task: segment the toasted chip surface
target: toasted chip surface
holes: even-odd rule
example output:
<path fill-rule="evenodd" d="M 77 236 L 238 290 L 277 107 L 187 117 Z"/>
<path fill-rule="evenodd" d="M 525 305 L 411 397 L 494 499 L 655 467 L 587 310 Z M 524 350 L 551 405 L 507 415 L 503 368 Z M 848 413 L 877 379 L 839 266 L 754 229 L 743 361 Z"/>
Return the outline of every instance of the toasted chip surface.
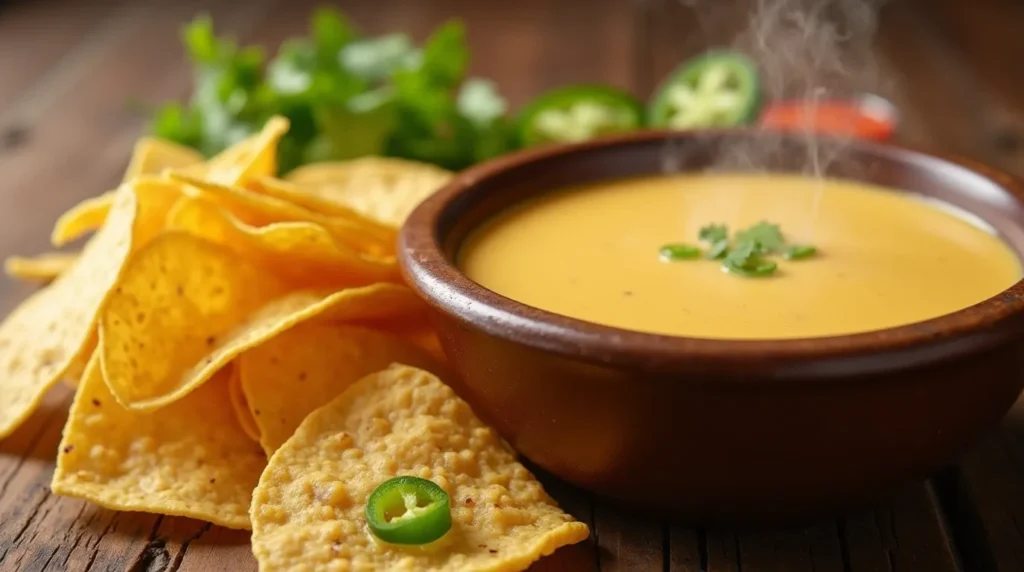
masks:
<path fill-rule="evenodd" d="M 293 170 L 286 179 L 320 199 L 351 208 L 367 216 L 394 227 L 400 227 L 412 210 L 451 179 L 452 173 L 433 165 L 392 158 L 368 157 L 349 161 L 312 164 Z"/>
<path fill-rule="evenodd" d="M 298 205 L 256 192 L 243 187 L 222 185 L 181 173 L 171 173 L 172 178 L 197 190 L 206 200 L 221 206 L 243 222 L 257 227 L 282 222 L 306 222 L 315 223 L 327 229 L 338 243 L 355 251 L 388 259 L 393 259 L 396 234 L 393 229 L 382 227 L 369 227 L 349 218 L 325 215 L 304 208 Z"/>
<path fill-rule="evenodd" d="M 158 408 L 181 398 L 194 390 L 243 351 L 260 344 L 299 323 L 315 317 L 337 321 L 372 320 L 417 313 L 423 304 L 404 286 L 384 283 L 340 290 L 310 290 L 290 291 L 268 270 L 241 259 L 230 249 L 183 232 L 165 232 L 137 253 L 126 268 L 118 289 L 112 294 L 101 317 L 101 351 L 104 376 L 112 392 L 124 407 L 143 410 Z"/>
<path fill-rule="evenodd" d="M 245 223 L 220 206 L 202 197 L 191 197 L 180 200 L 168 215 L 168 229 L 181 230 L 231 248 L 240 256 L 272 268 L 277 276 L 297 287 L 309 288 L 355 286 L 387 281 L 397 283 L 401 281 L 395 260 L 365 256 L 337 242 L 326 228 L 314 222 L 278 222 L 258 227 Z"/>
<path fill-rule="evenodd" d="M 33 257 L 12 256 L 7 258 L 4 263 L 4 270 L 7 275 L 17 279 L 29 281 L 51 281 L 69 269 L 81 254 L 77 252 L 63 252 L 56 251 L 44 253 Z"/>
<path fill-rule="evenodd" d="M 362 379 L 330 403 L 312 413 L 286 443 L 272 457 L 255 492 L 251 512 L 253 527 L 253 551 L 263 571 L 345 570 L 508 571 L 525 569 L 530 563 L 564 545 L 578 542 L 588 537 L 588 527 L 561 511 L 532 475 L 501 444 L 498 436 L 475 417 L 469 406 L 430 373 L 404 366 L 393 367 Z M 445 537 L 426 548 L 404 548 L 377 542 L 367 530 L 363 510 L 370 491 L 395 475 L 413 475 L 432 480 L 450 493 L 452 506 L 452 528 Z"/>
<path fill-rule="evenodd" d="M 195 150 L 166 140 L 152 137 L 144 137 L 135 144 L 131 160 L 124 176 L 125 183 L 143 175 L 154 175 L 159 174 L 169 169 L 181 169 L 202 163 L 205 159 L 202 154 Z"/>
<path fill-rule="evenodd" d="M 230 370 L 226 370 L 183 400 L 157 412 L 132 412 L 121 407 L 106 388 L 96 358 L 90 362 L 75 398 L 60 447 L 51 487 L 54 493 L 84 499 L 110 509 L 187 516 L 238 529 L 250 529 L 248 510 L 252 491 L 266 462 L 266 457 L 226 409 Z"/>
<path fill-rule="evenodd" d="M 58 248 L 67 244 L 102 226 L 109 213 L 114 201 L 116 191 L 111 191 L 101 195 L 83 200 L 58 218 L 51 235 L 51 244 Z"/>
<path fill-rule="evenodd" d="M 231 367 L 231 375 L 229 383 L 229 396 L 232 408 L 239 423 L 245 432 L 253 441 L 260 442 L 260 433 L 255 419 L 247 401 L 241 386 L 241 374 L 236 360 L 234 367 Z"/>
<path fill-rule="evenodd" d="M 125 186 L 118 191 L 108 222 L 85 247 L 81 256 L 66 272 L 49 285 L 34 294 L 13 311 L 0 325 L 0 418 L 0 438 L 9 434 L 36 408 L 47 390 L 61 377 L 75 358 L 80 355 L 93 331 L 97 314 L 119 276 L 132 245 L 132 230 L 138 210 L 137 196 L 131 187 Z"/>
<path fill-rule="evenodd" d="M 143 138 L 136 143 L 129 165 L 123 177 L 123 182 L 128 183 L 140 177 L 151 175 L 159 175 L 169 169 L 179 169 L 197 165 L 203 160 L 202 155 L 195 150 L 167 141 L 155 138 Z M 86 199 L 70 209 L 59 218 L 51 235 L 51 243 L 56 247 L 60 247 L 97 229 L 104 223 L 114 200 L 115 191 L 110 191 L 101 195 Z"/>
<path fill-rule="evenodd" d="M 277 172 L 276 156 L 278 143 L 283 135 L 289 130 L 290 124 L 286 117 L 274 116 L 267 121 L 261 131 L 229 147 L 196 169 L 184 169 L 190 174 L 200 175 L 209 182 L 225 185 L 235 185 L 254 177 L 273 175 Z"/>
<path fill-rule="evenodd" d="M 361 378 L 397 363 L 438 371 L 435 360 L 426 351 L 398 337 L 361 327 L 306 322 L 242 354 L 238 361 L 244 395 L 259 430 L 261 444 L 269 456 L 287 440 L 309 413 L 328 402 Z"/>

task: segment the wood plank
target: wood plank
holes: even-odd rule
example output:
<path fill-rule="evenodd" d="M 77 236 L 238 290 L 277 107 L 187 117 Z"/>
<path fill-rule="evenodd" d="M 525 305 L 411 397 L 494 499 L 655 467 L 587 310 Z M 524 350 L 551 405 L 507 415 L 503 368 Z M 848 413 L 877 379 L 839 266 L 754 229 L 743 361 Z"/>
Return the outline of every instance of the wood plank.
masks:
<path fill-rule="evenodd" d="M 83 45 L 101 42 L 112 16 L 122 12 L 124 0 L 113 0 L 93 2 L 78 2 L 70 5 L 59 0 L 42 0 L 38 1 L 13 3 L 5 9 L 0 17 L 0 69 L 4 70 L 3 80 L 0 84 L 0 109 L 6 108 L 43 75 L 49 74 Z"/>
<path fill-rule="evenodd" d="M 1001 432 L 988 438 L 978 447 L 964 457 L 957 472 L 950 475 L 951 482 L 946 484 L 946 501 L 956 518 L 953 522 L 958 525 L 954 531 L 958 537 L 966 558 L 988 564 L 986 570 L 1006 571 L 1024 569 L 1024 400 L 1018 402 L 1014 409 L 1004 422 Z"/>
<path fill-rule="evenodd" d="M 657 570 L 663 567 L 668 546 L 664 543 L 667 537 L 665 526 L 659 521 L 631 514 L 604 503 L 597 503 L 594 508 L 593 527 L 597 549 L 598 566 L 602 572 L 622 572 L 634 570 Z"/>

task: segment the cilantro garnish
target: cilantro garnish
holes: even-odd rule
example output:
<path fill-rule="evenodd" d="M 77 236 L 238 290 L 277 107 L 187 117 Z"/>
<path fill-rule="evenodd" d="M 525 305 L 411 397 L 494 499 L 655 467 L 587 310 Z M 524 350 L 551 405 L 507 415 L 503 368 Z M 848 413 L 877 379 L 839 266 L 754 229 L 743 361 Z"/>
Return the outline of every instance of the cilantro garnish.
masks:
<path fill-rule="evenodd" d="M 700 229 L 697 238 L 708 246 L 703 257 L 710 260 L 721 260 L 723 271 L 746 277 L 763 277 L 773 275 L 779 264 L 767 257 L 777 255 L 787 260 L 798 260 L 807 258 L 816 254 L 816 247 L 809 245 L 794 245 L 787 243 L 779 225 L 763 221 L 748 228 L 736 231 L 730 241 L 727 225 L 711 224 Z M 700 256 L 700 250 L 689 245 L 672 244 L 662 247 L 660 254 L 663 260 L 670 261 L 691 259 Z"/>
<path fill-rule="evenodd" d="M 260 129 L 271 116 L 284 115 L 292 126 L 279 145 L 279 171 L 284 172 L 309 162 L 347 159 L 365 155 L 387 155 L 422 161 L 457 170 L 512 149 L 514 136 L 505 101 L 490 81 L 465 77 L 470 54 L 461 22 L 445 22 L 419 47 L 403 33 L 364 37 L 339 11 L 325 7 L 314 12 L 307 35 L 286 40 L 273 58 L 267 58 L 260 48 L 240 46 L 233 38 L 216 36 L 211 18 L 201 15 L 184 28 L 181 39 L 194 67 L 195 90 L 187 103 L 173 102 L 156 110 L 149 128 L 154 135 L 196 148 L 210 156 Z"/>
<path fill-rule="evenodd" d="M 723 258 L 727 253 L 729 248 L 728 227 L 722 224 L 711 224 L 700 229 L 698 236 L 700 241 L 708 243 L 709 247 L 704 257 L 710 260 Z"/>

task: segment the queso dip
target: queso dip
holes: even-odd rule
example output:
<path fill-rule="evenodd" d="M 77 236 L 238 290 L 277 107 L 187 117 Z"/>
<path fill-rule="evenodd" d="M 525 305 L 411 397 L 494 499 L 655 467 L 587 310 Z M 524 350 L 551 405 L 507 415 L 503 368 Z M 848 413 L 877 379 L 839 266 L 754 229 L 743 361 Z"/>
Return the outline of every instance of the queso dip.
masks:
<path fill-rule="evenodd" d="M 679 336 L 728 339 L 771 339 L 813 337 L 870 331 L 925 320 L 968 307 L 1009 287 L 1022 276 L 1018 257 L 990 231 L 945 205 L 857 183 L 783 175 L 680 175 L 621 180 L 552 192 L 501 214 L 473 234 L 462 248 L 459 265 L 472 280 L 510 299 L 563 315 L 626 329 Z M 664 261 L 658 251 L 665 243 L 688 242 L 695 245 L 701 227 L 720 222 L 734 229 L 770 220 L 794 243 L 814 244 L 818 254 L 802 261 L 781 261 L 772 277 L 746 278 L 723 272 L 720 264 L 705 260 Z"/>

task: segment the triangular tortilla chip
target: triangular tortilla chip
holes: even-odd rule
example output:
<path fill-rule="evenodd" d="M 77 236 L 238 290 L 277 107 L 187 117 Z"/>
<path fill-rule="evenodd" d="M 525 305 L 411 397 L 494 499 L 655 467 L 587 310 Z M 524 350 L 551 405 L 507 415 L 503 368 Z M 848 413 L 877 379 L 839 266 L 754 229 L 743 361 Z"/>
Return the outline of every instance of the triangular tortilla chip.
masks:
<path fill-rule="evenodd" d="M 334 400 L 309 415 L 293 436 L 273 454 L 254 493 L 251 511 L 253 552 L 262 570 L 308 570 L 362 568 L 369 570 L 465 571 L 470 570 L 507 571 L 523 570 L 532 562 L 562 546 L 585 540 L 589 533 L 587 526 L 561 511 L 530 472 L 505 449 L 496 433 L 481 423 L 468 406 L 433 375 L 410 367 L 395 366 L 359 381 Z M 452 528 L 444 537 L 425 547 L 401 547 L 377 541 L 367 529 L 364 509 L 369 494 L 384 481 L 403 474 L 432 480 L 450 494 Z"/>
<path fill-rule="evenodd" d="M 237 529 L 251 528 L 247 512 L 253 489 L 266 462 L 264 453 L 245 433 L 234 417 L 227 412 L 229 368 L 183 400 L 157 412 L 132 412 L 121 407 L 109 392 L 101 376 L 98 360 L 92 359 L 78 391 L 65 427 L 51 489 L 56 494 L 80 498 L 110 509 L 186 516 Z"/>
<path fill-rule="evenodd" d="M 405 340 L 391 335 L 360 327 L 306 322 L 242 354 L 238 362 L 244 396 L 259 430 L 261 444 L 269 456 L 287 440 L 309 413 L 331 400 L 355 382 L 369 374 L 384 369 L 394 362 L 439 371 L 436 361 L 425 351 Z"/>

